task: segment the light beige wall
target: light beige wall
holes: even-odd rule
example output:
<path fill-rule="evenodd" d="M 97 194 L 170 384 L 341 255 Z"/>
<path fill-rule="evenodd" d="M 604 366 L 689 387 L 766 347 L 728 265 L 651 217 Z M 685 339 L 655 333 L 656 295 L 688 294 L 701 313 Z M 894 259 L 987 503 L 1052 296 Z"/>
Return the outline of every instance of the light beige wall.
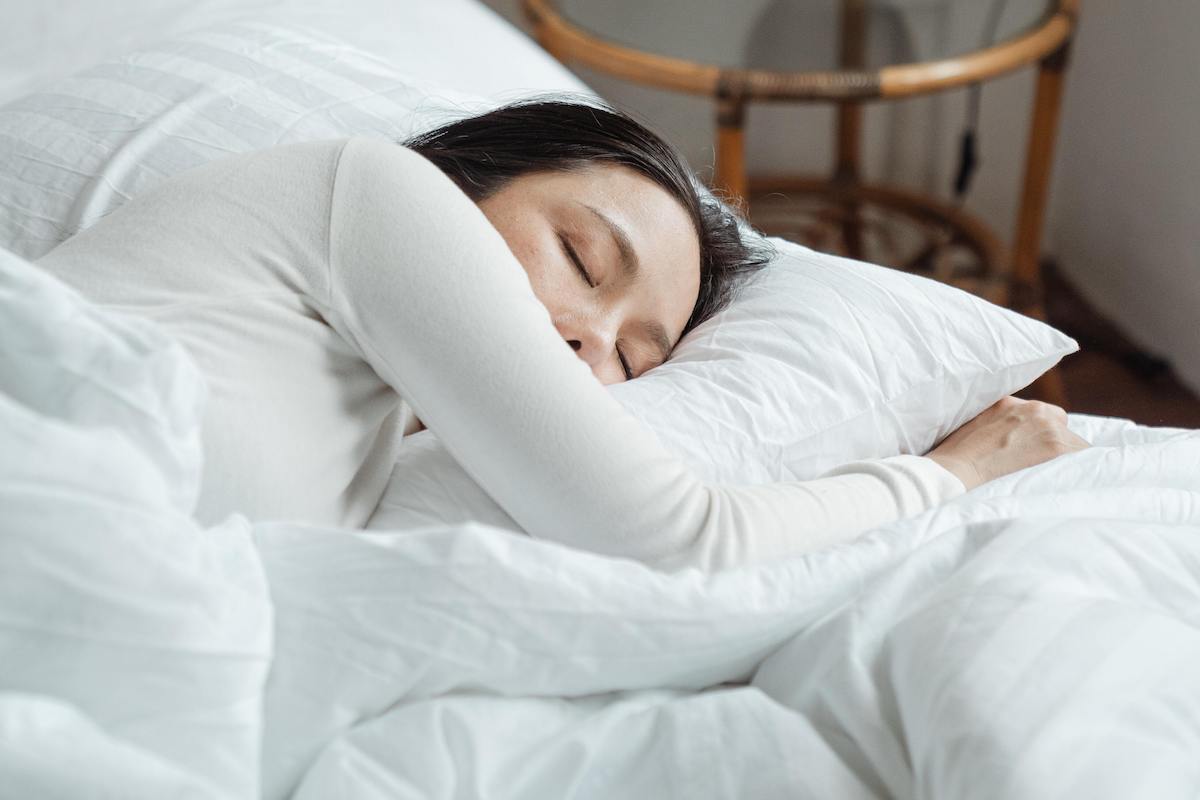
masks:
<path fill-rule="evenodd" d="M 1200 3 L 1195 0 L 1087 0 L 1071 67 L 1054 182 L 1049 248 L 1092 300 L 1141 345 L 1168 358 L 1186 383 L 1200 392 Z"/>
<path fill-rule="evenodd" d="M 1047 247 L 1087 296 L 1143 346 L 1170 359 L 1184 380 L 1200 391 L 1200 94 L 1200 2 L 1194 0 L 1083 0 L 1083 16 L 1071 64 L 1052 191 Z M 597 9 L 597 24 L 617 25 L 620 20 L 638 20 L 625 33 L 629 40 L 777 67 L 829 57 L 831 20 L 816 20 L 814 8 L 830 5 L 784 0 L 655 0 L 687 11 L 694 25 L 647 13 L 641 0 L 568 0 Z M 871 106 L 866 115 L 864 162 L 867 178 L 946 193 L 953 177 L 967 93 L 961 90 L 937 96 Z M 980 135 L 982 161 L 966 206 L 1010 238 L 1013 229 L 1033 92 L 1033 71 L 1028 69 L 985 85 Z M 828 107 L 760 106 L 751 108 L 747 138 L 749 170 L 825 171 L 832 157 L 833 113 Z M 713 112 L 709 101 L 632 85 L 591 71 L 578 71 L 600 94 L 637 115 L 674 141 L 702 174 L 712 166 Z M 982 30 L 986 3 L 957 0 L 891 0 L 903 9 L 885 33 L 872 36 L 872 47 L 927 52 L 940 41 L 971 42 Z M 1004 29 L 1040 0 L 1008 0 Z M 486 0 L 507 17 L 521 23 L 519 0 Z"/>

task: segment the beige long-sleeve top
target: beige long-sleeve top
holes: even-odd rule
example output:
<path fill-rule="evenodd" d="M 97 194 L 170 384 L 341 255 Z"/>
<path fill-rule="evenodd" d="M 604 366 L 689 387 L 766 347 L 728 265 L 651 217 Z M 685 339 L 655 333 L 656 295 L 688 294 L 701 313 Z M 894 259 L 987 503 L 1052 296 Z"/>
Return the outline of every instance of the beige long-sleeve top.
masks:
<path fill-rule="evenodd" d="M 361 527 L 383 492 L 401 435 L 424 421 L 472 477 L 531 535 L 599 552 L 636 558 L 664 567 L 717 568 L 819 549 L 963 493 L 963 484 L 933 461 L 913 455 L 853 463 L 819 480 L 751 486 L 705 485 L 608 394 L 556 331 L 520 265 L 474 203 L 426 159 L 389 141 L 359 138 L 279 147 L 222 160 L 168 179 L 46 255 L 41 264 L 98 302 L 158 320 L 190 350 L 208 379 L 210 393 L 204 420 L 206 459 L 197 516 L 211 522 L 231 512 Z"/>

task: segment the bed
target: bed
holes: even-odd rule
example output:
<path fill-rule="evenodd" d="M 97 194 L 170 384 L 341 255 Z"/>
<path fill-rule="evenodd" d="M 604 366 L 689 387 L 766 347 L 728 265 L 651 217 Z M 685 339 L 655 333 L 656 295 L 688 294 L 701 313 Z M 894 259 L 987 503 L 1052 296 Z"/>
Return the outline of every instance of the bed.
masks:
<path fill-rule="evenodd" d="M 1200 772 L 1200 433 L 1073 414 L 1070 425 L 1096 447 L 985 485 L 948 504 L 813 555 L 725 570 L 667 570 L 527 538 L 426 432 L 407 443 L 393 480 L 366 532 L 232 518 L 206 529 L 192 519 L 202 452 L 197 428 L 204 384 L 183 349 L 152 326 L 91 305 L 30 262 L 161 177 L 232 151 L 352 133 L 400 138 L 443 119 L 533 92 L 588 90 L 493 13 L 472 1 L 305 0 L 301 2 L 125 3 L 125 15 L 83 4 L 8 7 L 30 36 L 9 25 L 0 133 L 0 797 L 490 797 L 850 797 L 1195 797 Z M 665 368 L 613 392 L 701 475 L 721 482 L 802 479 L 854 458 L 923 451 L 998 397 L 1026 384 L 1076 347 L 1058 332 L 944 287 L 775 241 L 779 257 L 725 314 L 694 334 Z"/>

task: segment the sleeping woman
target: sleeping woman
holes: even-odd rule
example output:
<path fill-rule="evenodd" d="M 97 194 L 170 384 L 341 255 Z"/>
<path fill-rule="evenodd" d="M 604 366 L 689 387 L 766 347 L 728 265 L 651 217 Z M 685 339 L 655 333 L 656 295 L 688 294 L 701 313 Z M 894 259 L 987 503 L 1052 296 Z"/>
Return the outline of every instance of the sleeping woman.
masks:
<path fill-rule="evenodd" d="M 180 341 L 199 364 L 209 386 L 203 429 L 205 461 L 197 516 L 208 523 L 232 513 L 362 527 L 384 491 L 401 437 L 427 425 L 480 486 L 531 535 L 602 553 L 630 557 L 664 568 L 730 566 L 823 548 L 881 524 L 922 511 L 981 483 L 1088 445 L 1068 431 L 1059 407 L 1007 398 L 961 428 L 925 457 L 901 456 L 848 464 L 817 480 L 752 486 L 706 485 L 601 387 L 637 378 L 663 362 L 679 338 L 728 302 L 736 279 L 764 264 L 765 256 L 740 235 L 737 218 L 698 190 L 678 155 L 659 138 L 625 115 L 592 105 L 527 101 L 447 125 L 401 145 L 367 138 L 289 145 L 224 159 L 167 179 L 52 251 L 39 263 L 99 303 L 156 320 Z"/>

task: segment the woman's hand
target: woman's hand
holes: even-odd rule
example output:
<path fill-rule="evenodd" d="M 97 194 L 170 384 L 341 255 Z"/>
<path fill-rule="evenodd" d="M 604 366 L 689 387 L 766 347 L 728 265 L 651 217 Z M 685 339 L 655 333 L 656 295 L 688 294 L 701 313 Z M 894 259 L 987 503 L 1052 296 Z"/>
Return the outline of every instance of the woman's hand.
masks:
<path fill-rule="evenodd" d="M 1021 400 L 1010 396 L 1002 399 L 951 434 L 927 455 L 961 480 L 968 490 L 999 477 L 1090 446 L 1085 440 L 1068 430 L 1066 412 L 1060 407 L 1038 401 Z"/>

